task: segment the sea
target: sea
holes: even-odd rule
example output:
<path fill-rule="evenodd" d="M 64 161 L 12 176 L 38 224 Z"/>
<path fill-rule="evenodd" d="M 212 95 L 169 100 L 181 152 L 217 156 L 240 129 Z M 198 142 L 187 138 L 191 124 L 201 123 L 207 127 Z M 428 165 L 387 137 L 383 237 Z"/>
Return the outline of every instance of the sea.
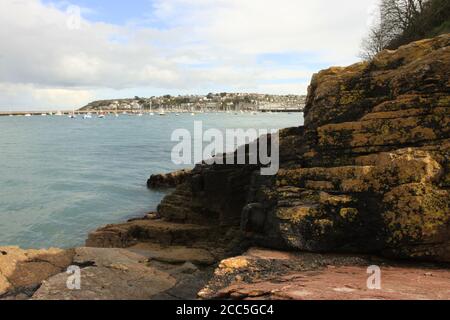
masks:
<path fill-rule="evenodd" d="M 80 115 L 75 119 L 63 116 L 0 117 L 0 246 L 19 246 L 23 248 L 47 248 L 52 247 L 67 248 L 83 245 L 88 233 L 106 224 L 116 223 L 154 211 L 168 190 L 147 190 L 146 182 L 150 175 L 192 167 L 192 165 L 177 165 L 171 160 L 172 149 L 177 143 L 170 140 L 175 129 L 186 129 L 193 133 L 195 121 L 202 123 L 204 130 L 214 128 L 223 131 L 227 129 L 277 129 L 303 125 L 303 113 L 261 113 L 257 114 L 205 113 L 193 115 L 187 114 L 159 116 L 146 114 L 141 117 L 133 115 L 108 116 L 102 119 L 94 115 L 91 119 L 83 119 Z"/>

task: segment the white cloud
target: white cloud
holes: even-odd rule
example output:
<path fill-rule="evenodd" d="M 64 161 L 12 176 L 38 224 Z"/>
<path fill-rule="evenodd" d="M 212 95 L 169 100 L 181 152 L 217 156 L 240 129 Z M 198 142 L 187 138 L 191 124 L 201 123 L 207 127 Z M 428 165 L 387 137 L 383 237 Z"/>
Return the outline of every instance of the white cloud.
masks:
<path fill-rule="evenodd" d="M 366 30 L 369 10 L 377 0 L 350 0 L 337 2 L 328 0 L 155 0 L 154 11 L 148 14 L 148 20 L 122 26 L 81 20 L 81 29 L 71 30 L 67 24 L 69 17 L 65 10 L 66 1 L 51 6 L 42 4 L 39 0 L 1 0 L 0 5 L 0 42 L 2 46 L 0 57 L 0 108 L 22 107 L 26 104 L 46 108 L 59 105 L 80 107 L 87 99 L 96 98 L 102 92 L 122 92 L 142 88 L 141 95 L 145 96 L 147 87 L 149 92 L 204 92 L 212 88 L 241 91 L 244 87 L 255 91 L 277 93 L 305 93 L 307 80 L 319 65 L 347 64 L 355 61 L 360 41 Z M 282 54 L 309 56 L 308 61 L 285 65 Z M 269 64 L 258 62 L 258 56 L 269 53 L 278 53 L 278 59 Z M 151 27 L 164 21 L 165 28 Z M 82 12 L 87 12 L 89 8 L 83 8 Z"/>
<path fill-rule="evenodd" d="M 82 90 L 62 88 L 41 88 L 28 84 L 10 84 L 0 83 L 0 111 L 15 111 L 20 110 L 27 111 L 50 110 L 69 110 L 77 106 L 85 105 L 95 98 L 95 93 L 89 90 Z"/>
<path fill-rule="evenodd" d="M 307 0 L 218 0 L 214 1 L 202 0 L 157 0 L 164 9 L 159 14 L 160 18 L 175 21 L 173 25 L 194 26 L 189 34 L 208 42 L 210 46 L 230 52 L 244 54 L 257 54 L 263 52 L 314 52 L 322 54 L 329 59 L 333 57 L 334 62 L 347 61 L 355 58 L 362 36 L 366 33 L 367 23 L 371 18 L 369 9 L 379 0 L 346 0 L 342 1 L 324 0 L 311 1 Z"/>

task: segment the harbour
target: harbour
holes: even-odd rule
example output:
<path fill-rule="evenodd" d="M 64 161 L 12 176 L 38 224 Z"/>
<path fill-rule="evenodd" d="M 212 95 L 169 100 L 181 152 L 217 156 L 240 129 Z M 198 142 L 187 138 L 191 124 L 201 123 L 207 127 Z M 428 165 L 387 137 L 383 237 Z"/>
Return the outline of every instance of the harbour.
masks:
<path fill-rule="evenodd" d="M 143 111 L 141 112 L 133 110 L 124 109 L 122 110 L 104 110 L 100 111 L 96 110 L 77 110 L 74 112 L 70 110 L 60 111 L 28 111 L 0 112 L 0 117 L 17 116 L 29 117 L 30 116 L 69 116 L 73 114 L 81 116 L 90 114 L 95 115 L 116 115 L 114 114 L 123 115 L 153 115 L 161 113 L 160 111 Z M 196 111 L 186 110 L 168 111 L 164 111 L 164 114 L 176 114 L 219 113 L 237 113 L 241 114 L 250 113 L 289 113 L 302 112 L 302 109 L 294 108 L 271 108 L 252 112 L 248 111 L 236 112 L 216 110 L 217 111 Z"/>

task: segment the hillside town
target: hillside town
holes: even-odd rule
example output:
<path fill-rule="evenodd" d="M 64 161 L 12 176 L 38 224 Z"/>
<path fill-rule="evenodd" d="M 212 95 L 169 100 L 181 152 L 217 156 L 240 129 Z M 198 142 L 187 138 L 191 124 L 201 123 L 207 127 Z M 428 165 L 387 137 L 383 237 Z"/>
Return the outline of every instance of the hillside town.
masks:
<path fill-rule="evenodd" d="M 259 94 L 237 93 L 210 93 L 207 95 L 186 95 L 174 96 L 168 95 L 157 97 L 144 98 L 138 97 L 131 99 L 101 100 L 92 102 L 80 109 L 80 111 L 123 111 L 136 112 L 149 111 L 182 112 L 206 112 L 210 111 L 235 112 L 239 111 L 246 112 L 253 112 L 257 111 L 264 112 L 280 112 L 284 111 L 295 112 L 303 111 L 305 104 L 306 96 L 300 95 L 277 95 Z"/>

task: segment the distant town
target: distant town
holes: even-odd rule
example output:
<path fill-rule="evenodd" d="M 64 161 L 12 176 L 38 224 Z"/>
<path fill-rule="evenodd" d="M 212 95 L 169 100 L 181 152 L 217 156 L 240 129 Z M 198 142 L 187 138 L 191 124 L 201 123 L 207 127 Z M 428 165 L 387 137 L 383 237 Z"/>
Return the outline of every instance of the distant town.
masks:
<path fill-rule="evenodd" d="M 207 112 L 211 111 L 234 112 L 299 112 L 303 111 L 305 104 L 306 96 L 300 95 L 279 95 L 236 93 L 211 93 L 207 95 L 194 95 L 174 96 L 168 95 L 157 97 L 154 96 L 149 98 L 136 97 L 132 99 L 100 100 L 92 102 L 80 109 L 79 111 L 85 111 L 122 112 L 124 111 L 131 112 Z"/>
<path fill-rule="evenodd" d="M 94 101 L 79 109 L 75 108 L 70 110 L 48 111 L 0 111 L 0 116 L 5 116 L 68 115 L 72 117 L 76 115 L 87 115 L 88 117 L 92 114 L 102 115 L 109 114 L 127 113 L 131 114 L 158 113 L 162 115 L 166 113 L 187 113 L 228 112 L 241 113 L 250 112 L 254 113 L 259 112 L 303 112 L 306 101 L 306 96 L 302 95 L 277 95 L 242 93 L 210 93 L 207 95 L 182 95 L 176 96 L 166 95 L 158 97 L 154 96 L 149 98 L 137 97 L 126 99 L 115 99 Z"/>

